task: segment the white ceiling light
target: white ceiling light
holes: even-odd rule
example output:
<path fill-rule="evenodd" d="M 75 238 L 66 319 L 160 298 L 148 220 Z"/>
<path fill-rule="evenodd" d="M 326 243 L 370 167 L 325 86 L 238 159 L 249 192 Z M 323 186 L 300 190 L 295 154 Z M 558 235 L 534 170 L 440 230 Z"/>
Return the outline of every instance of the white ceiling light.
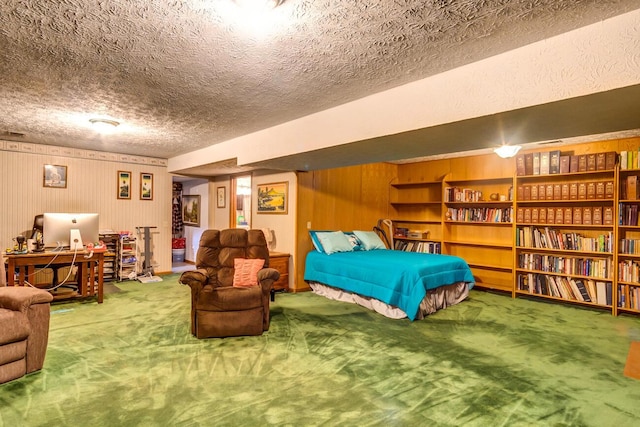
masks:
<path fill-rule="evenodd" d="M 518 145 L 503 145 L 499 147 L 494 149 L 494 151 L 499 157 L 504 158 L 510 158 L 516 155 L 517 153 L 522 147 Z"/>
<path fill-rule="evenodd" d="M 108 133 L 113 131 L 116 127 L 121 124 L 117 121 L 109 119 L 93 118 L 88 120 L 98 132 L 103 133 Z"/>

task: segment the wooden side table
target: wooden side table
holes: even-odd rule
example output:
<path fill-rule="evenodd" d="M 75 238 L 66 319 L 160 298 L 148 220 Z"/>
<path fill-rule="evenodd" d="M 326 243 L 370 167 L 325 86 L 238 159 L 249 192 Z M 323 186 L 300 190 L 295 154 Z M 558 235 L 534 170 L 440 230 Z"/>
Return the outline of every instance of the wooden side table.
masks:
<path fill-rule="evenodd" d="M 273 301 L 275 292 L 287 292 L 289 288 L 289 264 L 290 254 L 286 253 L 278 252 L 270 252 L 269 257 L 269 267 L 276 269 L 280 274 L 280 279 L 273 284 L 272 289 L 271 296 Z"/>

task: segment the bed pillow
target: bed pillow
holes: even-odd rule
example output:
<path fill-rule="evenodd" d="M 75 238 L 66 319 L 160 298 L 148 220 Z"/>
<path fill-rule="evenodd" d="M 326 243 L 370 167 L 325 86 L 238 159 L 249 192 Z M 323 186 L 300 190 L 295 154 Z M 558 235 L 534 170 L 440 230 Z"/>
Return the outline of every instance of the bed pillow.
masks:
<path fill-rule="evenodd" d="M 233 287 L 248 287 L 257 286 L 258 284 L 257 276 L 259 271 L 263 268 L 265 261 L 264 259 L 254 259 L 234 258 L 234 270 Z"/>
<path fill-rule="evenodd" d="M 360 241 L 361 245 L 364 250 L 387 249 L 385 245 L 377 234 L 373 231 L 363 231 L 355 230 L 354 233 Z"/>
<path fill-rule="evenodd" d="M 323 249 L 324 253 L 329 254 L 337 252 L 349 252 L 354 250 L 349 240 L 345 234 L 341 231 L 335 231 L 333 232 L 320 232 L 316 233 L 318 239 Z"/>
<path fill-rule="evenodd" d="M 331 231 L 314 230 L 310 230 L 309 232 L 313 245 L 318 252 L 325 253 L 325 252 L 319 239 L 318 236 L 319 233 L 326 233 Z"/>
<path fill-rule="evenodd" d="M 347 237 L 352 245 L 353 251 L 357 251 L 364 250 L 360 241 L 356 235 L 352 232 L 344 232 L 344 233 Z"/>

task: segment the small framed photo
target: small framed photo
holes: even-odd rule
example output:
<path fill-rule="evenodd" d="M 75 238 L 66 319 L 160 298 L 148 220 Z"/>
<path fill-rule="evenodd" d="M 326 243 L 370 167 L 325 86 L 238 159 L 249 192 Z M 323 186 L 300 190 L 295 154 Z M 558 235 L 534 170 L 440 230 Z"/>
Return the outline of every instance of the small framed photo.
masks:
<path fill-rule="evenodd" d="M 118 171 L 117 182 L 117 199 L 131 199 L 131 171 Z"/>
<path fill-rule="evenodd" d="M 140 174 L 140 200 L 153 200 L 153 173 L 144 173 L 144 172 Z"/>
<path fill-rule="evenodd" d="M 67 188 L 67 166 L 45 164 L 43 174 L 43 186 L 51 188 Z"/>
<path fill-rule="evenodd" d="M 222 186 L 217 188 L 217 208 L 225 208 L 226 206 L 226 187 Z"/>
<path fill-rule="evenodd" d="M 257 186 L 257 214 L 286 214 L 288 210 L 288 182 L 281 182 L 277 183 L 263 184 Z"/>
<path fill-rule="evenodd" d="M 183 207 L 182 205 L 183 213 L 183 224 L 186 226 L 191 226 L 200 227 L 200 195 L 183 195 L 182 198 Z"/>

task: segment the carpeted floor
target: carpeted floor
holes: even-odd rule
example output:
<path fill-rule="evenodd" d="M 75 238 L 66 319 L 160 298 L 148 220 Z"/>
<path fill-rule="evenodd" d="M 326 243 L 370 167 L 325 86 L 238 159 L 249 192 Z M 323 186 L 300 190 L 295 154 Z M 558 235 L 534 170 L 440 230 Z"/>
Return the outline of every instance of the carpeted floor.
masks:
<path fill-rule="evenodd" d="M 0 386 L 0 426 L 233 426 L 256 425 L 314 426 L 640 426 L 640 381 L 622 375 L 631 342 L 640 340 L 640 319 L 629 316 L 614 318 L 607 312 L 473 291 L 467 301 L 419 321 L 390 320 L 355 305 L 326 300 L 311 293 L 277 295 L 272 308 L 271 329 L 261 337 L 197 340 L 189 334 L 190 288 L 177 284 L 178 275 L 169 275 L 162 282 L 145 284 L 134 282 L 119 283 L 106 294 L 104 304 L 87 301 L 53 305 L 49 348 L 43 371 Z"/>

